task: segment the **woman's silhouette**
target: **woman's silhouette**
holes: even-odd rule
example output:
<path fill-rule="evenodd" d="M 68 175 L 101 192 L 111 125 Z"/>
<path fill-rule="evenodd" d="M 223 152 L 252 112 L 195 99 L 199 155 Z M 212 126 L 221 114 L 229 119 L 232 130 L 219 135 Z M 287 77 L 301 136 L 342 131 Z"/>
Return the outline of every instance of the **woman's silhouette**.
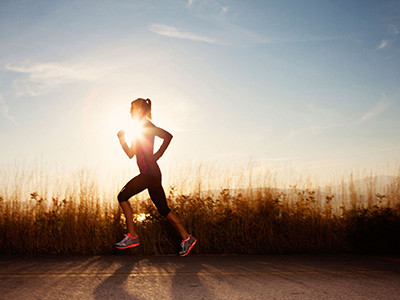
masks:
<path fill-rule="evenodd" d="M 159 167 L 157 161 L 163 154 L 170 143 L 172 136 L 169 132 L 157 127 L 150 121 L 151 117 L 151 100 L 139 98 L 131 102 L 131 108 L 130 112 L 133 120 L 139 124 L 139 132 L 132 142 L 130 148 L 125 141 L 125 134 L 123 130 L 119 131 L 117 135 L 122 148 L 130 159 L 136 155 L 137 162 L 140 172 L 140 174 L 129 181 L 122 189 L 118 195 L 118 200 L 125 216 L 128 231 L 123 240 L 116 244 L 116 248 L 123 249 L 139 246 L 139 237 L 136 232 L 132 214 L 132 210 L 128 200 L 135 195 L 147 188 L 150 195 L 151 199 L 156 206 L 160 214 L 168 219 L 181 235 L 182 239 L 180 256 L 186 256 L 190 251 L 197 241 L 194 237 L 190 235 L 182 225 L 178 216 L 170 210 L 167 204 L 165 194 L 161 182 L 161 172 Z M 156 153 L 154 153 L 154 143 L 155 135 L 163 140 L 162 144 Z"/>

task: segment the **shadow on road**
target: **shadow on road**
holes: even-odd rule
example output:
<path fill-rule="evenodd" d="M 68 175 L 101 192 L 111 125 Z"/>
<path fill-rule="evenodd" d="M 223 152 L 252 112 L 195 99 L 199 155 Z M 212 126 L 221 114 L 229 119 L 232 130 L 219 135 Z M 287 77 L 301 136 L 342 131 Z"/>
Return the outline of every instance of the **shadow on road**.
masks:
<path fill-rule="evenodd" d="M 200 275 L 203 272 L 207 272 L 208 270 L 205 264 L 199 263 L 195 260 L 186 258 L 182 258 L 182 263 L 178 265 L 175 274 L 172 278 L 171 287 L 171 291 L 172 299 L 216 299 L 214 293 L 206 286 L 210 286 L 204 283 L 201 279 L 205 280 L 205 277 Z"/>
<path fill-rule="evenodd" d="M 141 299 L 135 296 L 135 291 L 133 290 L 128 292 L 125 288 L 126 284 L 125 283 L 130 275 L 131 275 L 135 265 L 139 263 L 141 259 L 140 257 L 134 257 L 130 256 L 125 259 L 123 257 L 119 257 L 115 260 L 111 260 L 108 268 L 112 269 L 114 264 L 119 264 L 120 266 L 116 268 L 112 274 L 99 284 L 98 284 L 94 290 L 94 299 L 104 300 L 105 299 Z"/>

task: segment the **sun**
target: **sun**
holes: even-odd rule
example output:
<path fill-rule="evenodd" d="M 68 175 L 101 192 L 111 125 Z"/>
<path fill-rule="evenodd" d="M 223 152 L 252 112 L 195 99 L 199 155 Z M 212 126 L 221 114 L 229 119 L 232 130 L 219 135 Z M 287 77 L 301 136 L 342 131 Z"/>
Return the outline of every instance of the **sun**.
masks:
<path fill-rule="evenodd" d="M 135 120 L 131 120 L 130 125 L 129 123 L 129 128 L 127 128 L 126 135 L 127 139 L 125 140 L 129 141 L 135 139 L 137 139 L 141 137 L 143 132 L 143 127 L 141 123 L 139 121 Z M 129 137 L 130 139 L 127 138 Z"/>
<path fill-rule="evenodd" d="M 107 132 L 114 138 L 115 134 L 121 130 L 125 131 L 125 139 L 128 145 L 130 145 L 131 141 L 141 136 L 143 132 L 143 128 L 141 124 L 136 120 L 132 119 L 131 114 L 121 111 L 113 113 L 110 113 L 107 119 L 104 120 L 103 124 L 103 128 L 107 128 Z"/>
<path fill-rule="evenodd" d="M 97 124 L 93 122 L 91 125 L 93 129 L 90 137 L 96 150 L 95 152 L 103 155 L 101 159 L 103 162 L 112 165 L 117 157 L 125 158 L 116 134 L 122 129 L 125 133 L 125 140 L 129 147 L 132 141 L 136 138 L 140 136 L 142 130 L 140 124 L 139 124 L 133 120 L 128 110 L 119 108 L 112 111 L 108 111 L 108 113 L 104 113 L 93 118 L 98 120 Z M 105 154 L 107 158 L 104 157 Z"/>

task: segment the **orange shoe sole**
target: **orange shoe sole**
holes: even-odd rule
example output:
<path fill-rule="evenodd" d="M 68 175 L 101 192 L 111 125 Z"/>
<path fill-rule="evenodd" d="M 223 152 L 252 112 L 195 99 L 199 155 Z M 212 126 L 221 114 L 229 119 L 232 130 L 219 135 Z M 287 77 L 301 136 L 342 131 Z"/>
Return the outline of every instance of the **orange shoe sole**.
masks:
<path fill-rule="evenodd" d="M 197 242 L 197 239 L 195 239 L 193 243 L 189 248 L 187 252 L 185 254 L 179 255 L 182 257 L 187 256 L 190 252 L 191 250 Z"/>

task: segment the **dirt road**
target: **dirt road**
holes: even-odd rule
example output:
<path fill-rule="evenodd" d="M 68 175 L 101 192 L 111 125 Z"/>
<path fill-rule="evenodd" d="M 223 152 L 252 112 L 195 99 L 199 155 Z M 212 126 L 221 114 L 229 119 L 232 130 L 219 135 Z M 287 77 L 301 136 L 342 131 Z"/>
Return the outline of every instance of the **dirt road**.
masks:
<path fill-rule="evenodd" d="M 207 256 L 191 255 L 183 258 L 175 256 L 144 256 L 125 255 L 115 256 L 0 256 L 0 299 L 183 299 L 367 299 L 400 299 L 400 259 L 395 257 L 339 255 L 233 256 Z"/>

